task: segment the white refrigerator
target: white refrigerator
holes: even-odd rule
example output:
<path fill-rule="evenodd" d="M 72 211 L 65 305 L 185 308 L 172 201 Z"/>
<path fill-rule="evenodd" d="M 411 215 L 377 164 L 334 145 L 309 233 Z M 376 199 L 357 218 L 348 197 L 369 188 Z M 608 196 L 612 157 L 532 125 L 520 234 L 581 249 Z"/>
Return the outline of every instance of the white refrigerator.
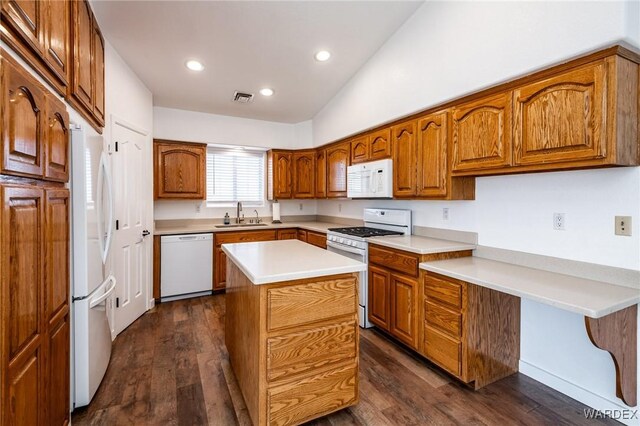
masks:
<path fill-rule="evenodd" d="M 72 355 L 72 392 L 73 408 L 89 404 L 102 380 L 107 369 L 111 355 L 112 335 L 109 320 L 113 302 L 111 297 L 116 285 L 115 278 L 110 274 L 108 262 L 109 250 L 113 233 L 113 198 L 109 157 L 103 149 L 103 137 L 93 130 L 76 127 L 71 132 L 71 150 L 72 242 L 72 266 L 73 270 L 72 287 L 73 302 L 72 307 L 73 320 Z"/>

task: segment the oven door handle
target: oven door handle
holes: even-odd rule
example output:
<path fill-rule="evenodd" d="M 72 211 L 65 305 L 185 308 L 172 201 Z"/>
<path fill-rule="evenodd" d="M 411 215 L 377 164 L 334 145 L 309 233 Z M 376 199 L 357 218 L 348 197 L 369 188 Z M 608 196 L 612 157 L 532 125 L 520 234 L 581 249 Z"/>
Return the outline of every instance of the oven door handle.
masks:
<path fill-rule="evenodd" d="M 327 241 L 327 246 L 330 247 L 343 251 L 359 255 L 364 255 L 364 250 L 347 246 L 337 243 L 331 241 Z"/>

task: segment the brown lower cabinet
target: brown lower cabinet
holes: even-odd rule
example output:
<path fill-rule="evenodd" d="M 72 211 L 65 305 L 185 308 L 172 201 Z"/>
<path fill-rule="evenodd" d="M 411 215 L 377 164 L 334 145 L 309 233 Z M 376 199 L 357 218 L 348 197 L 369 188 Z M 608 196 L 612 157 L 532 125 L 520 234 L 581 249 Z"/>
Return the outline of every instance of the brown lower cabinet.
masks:
<path fill-rule="evenodd" d="M 477 389 L 516 372 L 518 367 L 520 302 L 519 298 L 435 274 L 419 271 L 418 266 L 420 262 L 466 256 L 470 256 L 471 252 L 467 251 L 426 255 L 420 255 L 370 244 L 369 252 L 368 285 L 369 320 L 377 327 L 387 332 L 395 339 L 418 352 L 443 369 L 465 383 L 471 383 Z"/>
<path fill-rule="evenodd" d="M 0 369 L 0 424 L 40 424 L 63 425 L 69 423 L 69 349 L 70 345 L 69 306 L 69 220 L 70 203 L 69 191 L 61 186 L 50 186 L 30 181 L 4 181 L 0 175 L 0 196 L 3 204 L 0 213 L 0 335 L 1 364 Z"/>
<path fill-rule="evenodd" d="M 276 235 L 278 240 L 297 239 L 298 232 L 296 228 L 293 228 L 289 229 L 277 230 L 277 234 Z"/>

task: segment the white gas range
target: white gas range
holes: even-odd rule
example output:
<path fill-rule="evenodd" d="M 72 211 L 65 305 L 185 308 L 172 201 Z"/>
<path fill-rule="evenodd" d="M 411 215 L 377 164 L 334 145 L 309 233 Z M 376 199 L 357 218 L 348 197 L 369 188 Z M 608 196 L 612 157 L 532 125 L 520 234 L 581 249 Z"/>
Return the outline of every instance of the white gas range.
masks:
<path fill-rule="evenodd" d="M 327 250 L 337 253 L 368 264 L 368 247 L 367 238 L 378 236 L 401 235 L 411 235 L 411 210 L 381 209 L 364 209 L 364 227 L 329 228 L 327 235 Z M 360 275 L 359 300 L 359 323 L 361 327 L 368 328 L 372 326 L 368 319 L 367 303 L 368 299 L 368 273 L 363 271 Z"/>

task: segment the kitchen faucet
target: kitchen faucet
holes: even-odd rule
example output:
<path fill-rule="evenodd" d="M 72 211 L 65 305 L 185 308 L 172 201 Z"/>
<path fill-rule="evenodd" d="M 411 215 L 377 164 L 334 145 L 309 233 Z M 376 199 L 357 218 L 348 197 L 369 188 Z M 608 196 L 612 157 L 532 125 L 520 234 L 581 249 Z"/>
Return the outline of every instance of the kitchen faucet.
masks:
<path fill-rule="evenodd" d="M 254 223 L 258 224 L 262 221 L 261 220 L 258 213 L 257 209 L 254 210 L 254 211 L 256 215 L 256 222 Z"/>
<path fill-rule="evenodd" d="M 241 219 L 240 215 L 240 212 L 244 210 L 242 208 L 242 204 L 239 200 L 237 203 L 236 225 L 237 224 L 241 224 L 244 220 L 244 214 L 243 214 Z"/>

